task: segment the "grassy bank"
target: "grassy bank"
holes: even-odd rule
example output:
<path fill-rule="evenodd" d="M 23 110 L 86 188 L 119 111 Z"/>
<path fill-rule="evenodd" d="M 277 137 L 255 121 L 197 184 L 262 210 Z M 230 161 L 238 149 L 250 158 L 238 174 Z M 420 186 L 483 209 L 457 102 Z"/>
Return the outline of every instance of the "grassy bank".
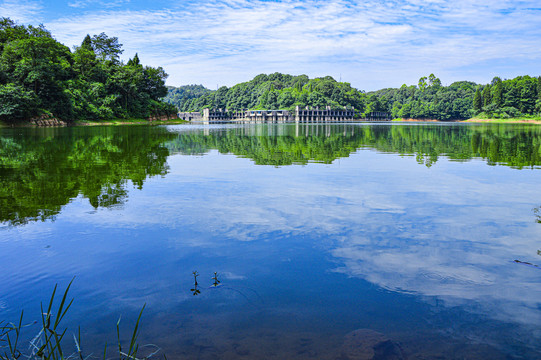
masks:
<path fill-rule="evenodd" d="M 462 122 L 477 123 L 498 123 L 519 124 L 541 124 L 541 118 L 515 118 L 499 119 L 477 118 L 470 118 L 472 119 L 465 120 Z"/>
<path fill-rule="evenodd" d="M 421 119 L 403 118 L 395 118 L 390 121 L 397 122 L 443 122 L 443 121 L 438 120 L 434 119 Z M 450 121 L 445 121 L 445 122 L 449 122 Z"/>
<path fill-rule="evenodd" d="M 476 117 L 465 120 L 452 120 L 446 121 L 430 119 L 408 119 L 396 118 L 391 120 L 394 122 L 456 122 L 479 123 L 496 123 L 519 124 L 541 124 L 541 117 L 530 117 L 508 118 L 491 118 L 479 117 Z"/>
<path fill-rule="evenodd" d="M 188 121 L 180 119 L 174 119 L 163 121 L 149 121 L 145 119 L 113 119 L 115 120 L 97 121 L 83 120 L 75 121 L 69 125 L 72 126 L 95 126 L 110 125 L 114 126 L 127 125 L 162 125 L 181 124 L 188 123 Z"/>
<path fill-rule="evenodd" d="M 184 124 L 189 122 L 181 119 L 173 119 L 165 121 L 149 121 L 145 119 L 115 119 L 113 120 L 96 121 L 86 120 L 79 120 L 69 123 L 68 126 L 111 126 L 134 125 L 163 125 Z M 31 124 L 28 122 L 20 122 L 8 123 L 0 121 L 0 128 L 15 127 L 38 127 L 37 125 Z"/>

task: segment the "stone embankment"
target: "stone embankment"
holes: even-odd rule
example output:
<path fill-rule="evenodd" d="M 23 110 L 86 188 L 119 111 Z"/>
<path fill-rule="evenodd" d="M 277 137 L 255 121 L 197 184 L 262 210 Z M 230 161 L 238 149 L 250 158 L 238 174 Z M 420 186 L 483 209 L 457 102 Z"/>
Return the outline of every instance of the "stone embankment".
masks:
<path fill-rule="evenodd" d="M 42 116 L 35 118 L 31 119 L 29 123 L 36 126 L 43 127 L 51 127 L 66 126 L 67 124 L 63 121 L 49 115 L 42 115 Z"/>
<path fill-rule="evenodd" d="M 156 121 L 166 121 L 174 119 L 178 119 L 178 115 L 176 114 L 168 114 L 164 115 L 155 115 L 150 117 L 145 120 L 148 120 L 149 122 Z"/>

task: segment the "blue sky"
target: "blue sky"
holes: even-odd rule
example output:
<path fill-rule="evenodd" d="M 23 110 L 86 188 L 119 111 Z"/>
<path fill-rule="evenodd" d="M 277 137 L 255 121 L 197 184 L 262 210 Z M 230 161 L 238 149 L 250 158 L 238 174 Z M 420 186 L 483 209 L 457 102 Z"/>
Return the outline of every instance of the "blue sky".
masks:
<path fill-rule="evenodd" d="M 124 49 L 123 60 L 137 53 L 144 64 L 163 67 L 169 75 L 168 85 L 202 84 L 212 89 L 250 80 L 259 73 L 280 72 L 313 77 L 329 75 L 350 83 L 361 90 L 374 90 L 386 87 L 398 87 L 403 84 L 417 84 L 418 78 L 434 73 L 445 85 L 462 79 L 486 84 L 495 76 L 510 78 L 521 75 L 539 76 L 541 72 L 541 4 L 539 0 L 512 1 L 502 0 L 477 1 L 455 0 L 393 0 L 389 1 L 315 0 L 256 1 L 252 0 L 196 1 L 155 0 L 151 2 L 136 0 L 73 0 L 63 1 L 41 0 L 0 0 L 0 16 L 10 17 L 21 24 L 44 24 L 59 41 L 69 46 L 79 45 L 85 35 L 104 32 L 110 36 L 117 36 Z"/>

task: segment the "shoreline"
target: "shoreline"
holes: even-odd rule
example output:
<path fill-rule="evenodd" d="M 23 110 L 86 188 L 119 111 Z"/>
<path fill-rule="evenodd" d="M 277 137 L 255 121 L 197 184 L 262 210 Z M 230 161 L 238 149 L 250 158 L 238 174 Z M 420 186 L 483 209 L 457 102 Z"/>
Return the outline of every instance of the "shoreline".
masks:
<path fill-rule="evenodd" d="M 165 125 L 172 124 L 170 125 L 189 123 L 188 121 L 180 119 L 162 120 L 149 121 L 144 119 L 138 120 L 128 121 L 130 120 L 118 119 L 120 120 L 104 121 L 87 121 L 89 120 L 76 121 L 66 126 L 114 126 L 137 125 Z"/>
<path fill-rule="evenodd" d="M 541 119 L 527 119 L 521 118 L 499 119 L 488 119 L 472 118 L 464 120 L 447 120 L 425 119 L 413 119 L 409 118 L 407 119 L 393 119 L 392 122 L 422 122 L 459 123 L 477 123 L 500 124 L 526 124 L 541 125 Z"/>
<path fill-rule="evenodd" d="M 464 120 L 460 122 L 477 123 L 487 123 L 510 124 L 530 124 L 541 125 L 541 120 L 535 119 L 514 118 L 508 119 L 485 119 L 475 118 L 471 118 L 466 120 Z"/>
<path fill-rule="evenodd" d="M 182 119 L 160 120 L 150 121 L 143 119 L 132 120 L 118 119 L 119 120 L 97 121 L 79 120 L 60 127 L 86 126 L 121 126 L 134 125 L 138 126 L 151 125 L 167 125 L 188 124 L 191 122 Z M 426 119 L 416 119 L 408 118 L 406 119 L 393 119 L 390 123 L 410 122 L 453 123 L 474 123 L 497 124 L 524 124 L 541 125 L 541 119 L 523 119 L 519 118 L 513 119 L 488 119 L 472 118 L 464 120 L 448 120 Z M 0 128 L 26 127 L 47 128 L 58 127 L 60 126 L 44 126 L 28 123 L 19 123 L 7 124 L 0 121 Z"/>
<path fill-rule="evenodd" d="M 150 121 L 143 119 L 130 120 L 122 119 L 115 120 L 100 121 L 78 120 L 71 123 L 67 123 L 66 125 L 54 126 L 43 126 L 27 122 L 25 123 L 10 123 L 0 122 L 0 128 L 30 127 L 41 128 L 71 127 L 78 126 L 117 126 L 136 125 L 140 126 L 149 125 L 172 125 L 189 123 L 188 121 L 180 119 L 162 120 L 158 120 Z"/>

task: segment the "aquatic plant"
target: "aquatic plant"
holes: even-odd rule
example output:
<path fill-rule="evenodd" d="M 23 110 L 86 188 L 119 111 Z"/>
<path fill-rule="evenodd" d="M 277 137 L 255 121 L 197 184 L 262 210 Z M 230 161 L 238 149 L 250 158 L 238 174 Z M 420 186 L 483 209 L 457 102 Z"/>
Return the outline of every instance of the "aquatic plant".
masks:
<path fill-rule="evenodd" d="M 257 291 L 249 287 L 243 286 L 238 286 L 234 287 L 222 284 L 218 277 L 218 272 L 214 272 L 214 275 L 210 278 L 214 281 L 210 286 L 201 288 L 204 292 L 212 290 L 217 291 L 219 289 L 222 291 L 229 291 L 237 294 L 244 298 L 248 303 L 252 303 L 251 298 L 245 293 L 247 292 L 240 289 L 246 290 L 252 293 L 257 298 L 260 303 L 263 303 L 263 300 Z M 200 274 L 196 271 L 193 271 L 192 273 L 194 277 L 194 286 L 190 290 L 194 296 L 201 294 L 201 291 L 198 286 L 197 278 Z M 213 289 L 218 289 L 214 290 Z"/>
<path fill-rule="evenodd" d="M 213 281 L 213 286 L 216 287 L 219 285 L 220 281 L 219 281 L 217 276 L 217 272 L 214 272 L 214 276 L 212 278 L 214 282 Z"/>
<path fill-rule="evenodd" d="M 199 275 L 197 271 L 193 271 L 192 273 L 194 277 L 194 286 L 191 290 L 193 295 L 195 296 L 201 293 L 202 292 L 198 289 L 198 285 L 197 278 Z"/>
<path fill-rule="evenodd" d="M 73 302 L 73 298 L 67 303 L 68 292 L 73 282 L 72 279 L 65 290 L 57 309 L 53 309 L 56 296 L 57 284 L 54 288 L 46 309 L 41 305 L 41 328 L 29 343 L 28 350 L 22 350 L 20 343 L 22 329 L 38 323 L 37 321 L 27 324 L 23 323 L 24 310 L 22 312 L 17 323 L 0 321 L 0 360 L 17 360 L 22 357 L 31 360 L 69 360 L 74 359 L 87 360 L 91 355 L 84 357 L 81 345 L 81 330 L 79 326 L 77 336 L 73 334 L 75 350 L 68 354 L 65 350 L 65 343 L 64 338 L 68 328 L 62 329 L 60 324 Z M 149 355 L 141 358 L 137 358 L 139 347 L 137 339 L 139 332 L 139 324 L 145 306 L 143 306 L 137 319 L 127 350 L 124 350 L 120 339 L 120 317 L 116 325 L 117 330 L 118 350 L 119 360 L 140 360 L 147 359 L 157 354 L 160 350 L 156 345 L 146 345 L 142 347 L 153 347 L 154 351 Z M 107 360 L 107 346 L 104 347 L 103 360 Z"/>

